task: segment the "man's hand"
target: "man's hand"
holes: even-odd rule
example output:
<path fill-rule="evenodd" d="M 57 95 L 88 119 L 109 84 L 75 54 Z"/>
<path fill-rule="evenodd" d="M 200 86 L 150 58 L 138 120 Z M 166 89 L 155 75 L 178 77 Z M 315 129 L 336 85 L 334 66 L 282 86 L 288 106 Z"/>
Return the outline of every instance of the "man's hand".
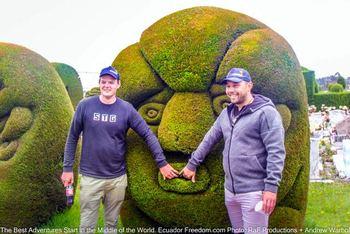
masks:
<path fill-rule="evenodd" d="M 265 213 L 270 215 L 273 211 L 275 207 L 277 198 L 277 194 L 269 191 L 264 191 L 263 194 L 262 198 L 263 200 L 263 207 L 262 209 Z"/>
<path fill-rule="evenodd" d="M 63 172 L 61 176 L 61 180 L 64 185 L 64 187 L 65 187 L 74 183 L 74 177 L 73 172 Z"/>
<path fill-rule="evenodd" d="M 163 179 L 165 180 L 166 179 L 172 179 L 178 177 L 179 172 L 173 168 L 170 164 L 168 164 L 164 166 L 159 169 L 162 175 L 163 175 Z"/>
<path fill-rule="evenodd" d="M 195 178 L 196 172 L 194 171 L 192 171 L 186 167 L 185 167 L 180 171 L 180 175 L 181 175 L 185 178 L 191 180 L 194 184 L 195 182 Z"/>

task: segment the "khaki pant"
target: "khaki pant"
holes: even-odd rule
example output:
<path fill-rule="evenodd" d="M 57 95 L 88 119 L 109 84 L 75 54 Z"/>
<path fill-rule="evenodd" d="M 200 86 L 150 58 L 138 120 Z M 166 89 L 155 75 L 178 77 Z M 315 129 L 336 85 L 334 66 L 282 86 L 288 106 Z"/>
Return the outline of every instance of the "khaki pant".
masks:
<path fill-rule="evenodd" d="M 95 233 L 100 203 L 102 202 L 104 206 L 104 211 L 105 233 L 116 233 L 117 224 L 117 220 L 119 215 L 122 203 L 124 201 L 126 186 L 127 188 L 127 176 L 126 174 L 119 177 L 111 179 L 99 179 L 86 176 L 81 176 L 80 185 L 80 211 L 81 215 L 80 222 L 80 233 Z"/>

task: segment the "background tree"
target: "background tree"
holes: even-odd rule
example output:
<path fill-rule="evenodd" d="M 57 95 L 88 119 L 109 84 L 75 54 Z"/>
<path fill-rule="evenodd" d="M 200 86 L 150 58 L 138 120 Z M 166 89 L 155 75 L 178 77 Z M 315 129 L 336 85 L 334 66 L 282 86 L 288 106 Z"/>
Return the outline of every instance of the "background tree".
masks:
<path fill-rule="evenodd" d="M 347 88 L 346 87 L 346 83 L 345 79 L 341 76 L 339 76 L 337 80 L 337 83 L 342 85 L 343 89 Z"/>

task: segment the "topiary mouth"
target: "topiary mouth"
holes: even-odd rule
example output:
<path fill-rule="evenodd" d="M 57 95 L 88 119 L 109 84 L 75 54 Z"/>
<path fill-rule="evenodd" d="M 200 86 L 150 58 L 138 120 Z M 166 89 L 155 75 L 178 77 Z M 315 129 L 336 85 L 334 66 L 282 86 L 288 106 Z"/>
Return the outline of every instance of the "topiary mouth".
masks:
<path fill-rule="evenodd" d="M 165 190 L 166 191 L 179 193 L 183 194 L 187 194 L 198 193 L 206 191 L 209 187 L 210 183 L 210 176 L 207 168 L 203 165 L 197 169 L 196 174 L 196 181 L 194 184 L 192 181 L 182 177 L 175 178 L 170 180 L 164 180 L 162 175 L 159 171 L 158 174 L 158 182 L 161 188 Z M 186 163 L 171 163 L 172 167 L 177 170 L 180 171 L 186 166 Z"/>

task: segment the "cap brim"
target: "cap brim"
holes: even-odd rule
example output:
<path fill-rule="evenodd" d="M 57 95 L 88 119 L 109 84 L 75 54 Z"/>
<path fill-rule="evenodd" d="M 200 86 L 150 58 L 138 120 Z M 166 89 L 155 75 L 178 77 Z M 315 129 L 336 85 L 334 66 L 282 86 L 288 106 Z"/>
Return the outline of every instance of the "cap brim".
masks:
<path fill-rule="evenodd" d="M 100 77 L 107 75 L 108 75 L 117 80 L 119 80 L 119 76 L 116 75 L 116 74 L 109 72 L 104 72 L 100 74 Z"/>
<path fill-rule="evenodd" d="M 236 83 L 241 83 L 239 82 L 244 81 L 240 78 L 232 77 L 228 78 L 225 78 L 222 82 L 223 85 L 227 83 L 229 81 Z"/>

